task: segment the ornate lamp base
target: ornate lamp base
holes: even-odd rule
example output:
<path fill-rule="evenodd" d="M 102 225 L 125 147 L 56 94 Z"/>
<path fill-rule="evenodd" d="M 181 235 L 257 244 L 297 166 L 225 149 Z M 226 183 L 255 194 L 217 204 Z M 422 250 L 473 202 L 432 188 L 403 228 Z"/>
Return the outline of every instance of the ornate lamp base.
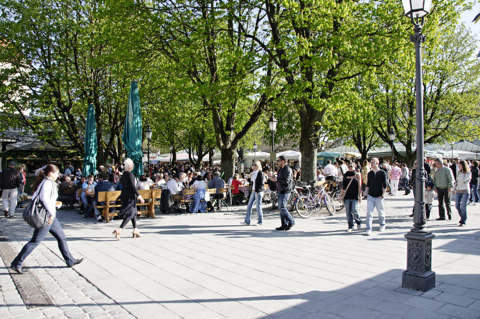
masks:
<path fill-rule="evenodd" d="M 404 236 L 408 240 L 407 257 L 407 270 L 403 272 L 402 279 L 402 287 L 425 292 L 435 287 L 436 275 L 431 269 L 432 245 L 432 239 L 436 236 L 428 232 L 417 232 L 411 231 Z"/>

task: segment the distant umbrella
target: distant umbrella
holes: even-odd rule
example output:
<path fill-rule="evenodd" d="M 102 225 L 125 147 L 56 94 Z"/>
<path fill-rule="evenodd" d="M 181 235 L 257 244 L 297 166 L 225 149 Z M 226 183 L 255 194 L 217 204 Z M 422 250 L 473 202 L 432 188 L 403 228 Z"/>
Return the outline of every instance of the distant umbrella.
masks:
<path fill-rule="evenodd" d="M 97 161 L 97 137 L 95 117 L 95 112 L 94 107 L 91 103 L 88 107 L 87 118 L 85 132 L 84 155 L 83 176 L 87 176 L 95 173 Z"/>
<path fill-rule="evenodd" d="M 138 87 L 138 83 L 132 80 L 128 103 L 127 114 L 125 120 L 124 132 L 122 138 L 126 151 L 126 156 L 134 161 L 134 168 L 132 172 L 138 177 L 143 174 L 142 160 L 143 156 L 142 143 L 142 122 Z"/>

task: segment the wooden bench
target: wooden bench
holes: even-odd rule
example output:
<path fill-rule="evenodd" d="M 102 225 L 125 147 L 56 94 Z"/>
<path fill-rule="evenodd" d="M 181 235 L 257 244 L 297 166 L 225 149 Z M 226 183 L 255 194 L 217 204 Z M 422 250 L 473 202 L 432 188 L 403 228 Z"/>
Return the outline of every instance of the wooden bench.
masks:
<path fill-rule="evenodd" d="M 94 206 L 98 209 L 102 211 L 102 216 L 107 223 L 110 221 L 111 217 L 113 218 L 113 217 L 118 215 L 118 211 L 116 211 L 110 212 L 110 208 L 118 208 L 122 206 L 121 204 L 117 203 L 117 200 L 121 193 L 121 191 L 109 191 L 107 192 L 99 192 L 98 195 L 98 202 L 104 202 L 106 203 L 102 205 L 98 204 Z"/>
<path fill-rule="evenodd" d="M 142 214 L 152 218 L 155 218 L 155 213 L 154 209 L 155 201 L 154 193 L 152 189 L 148 190 L 138 190 L 139 193 L 145 201 L 143 204 L 138 202 L 137 203 L 137 208 L 139 207 L 143 207 L 143 206 L 147 207 L 147 210 L 138 211 L 139 215 Z M 161 194 L 161 192 L 159 196 L 158 198 L 160 198 Z M 148 203 L 147 200 L 151 200 Z"/>
<path fill-rule="evenodd" d="M 107 223 L 114 217 L 118 215 L 118 209 L 110 213 L 110 208 L 118 208 L 122 207 L 121 203 L 118 203 L 117 200 L 121 193 L 121 191 L 110 191 L 106 192 L 98 192 L 98 202 L 106 202 L 102 205 L 95 205 L 96 209 L 102 210 L 102 216 Z M 151 190 L 139 190 L 139 194 L 141 195 L 143 199 L 148 199 L 152 200 L 148 203 L 137 203 L 137 207 L 140 206 L 146 206 L 147 210 L 143 211 L 139 211 L 139 214 L 144 214 L 149 217 L 155 218 L 154 205 L 159 203 L 161 196 L 161 189 L 153 189 Z"/>

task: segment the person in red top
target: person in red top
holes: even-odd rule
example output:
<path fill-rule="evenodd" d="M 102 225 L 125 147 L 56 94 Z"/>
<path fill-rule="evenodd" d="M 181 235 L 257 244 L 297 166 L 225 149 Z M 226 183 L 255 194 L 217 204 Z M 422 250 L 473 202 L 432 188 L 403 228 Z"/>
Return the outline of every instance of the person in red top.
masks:
<path fill-rule="evenodd" d="M 234 188 L 232 192 L 234 194 L 238 194 L 240 193 L 239 188 L 240 184 L 241 186 L 242 184 L 239 180 L 239 174 L 235 174 L 233 178 L 232 184 Z"/>

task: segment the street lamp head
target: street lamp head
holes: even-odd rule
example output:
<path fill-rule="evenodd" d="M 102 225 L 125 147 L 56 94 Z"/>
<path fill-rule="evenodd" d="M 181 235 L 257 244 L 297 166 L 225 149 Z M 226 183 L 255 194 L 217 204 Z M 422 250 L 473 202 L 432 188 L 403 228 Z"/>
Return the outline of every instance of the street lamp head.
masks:
<path fill-rule="evenodd" d="M 274 117 L 273 113 L 272 111 L 271 117 L 268 123 L 269 123 L 269 128 L 271 132 L 275 132 L 276 131 L 276 127 L 278 122 L 277 121 Z"/>
<path fill-rule="evenodd" d="M 395 139 L 395 133 L 392 127 L 389 131 L 388 136 L 389 134 L 389 139 L 392 143 Z"/>
<path fill-rule="evenodd" d="M 409 17 L 413 20 L 415 19 L 419 19 L 423 18 L 430 13 L 431 6 L 432 4 L 432 0 L 402 0 L 404 9 L 404 14 Z"/>
<path fill-rule="evenodd" d="M 148 141 L 150 141 L 152 137 L 152 131 L 149 124 L 148 126 L 147 124 L 147 130 L 145 132 L 146 137 Z"/>

